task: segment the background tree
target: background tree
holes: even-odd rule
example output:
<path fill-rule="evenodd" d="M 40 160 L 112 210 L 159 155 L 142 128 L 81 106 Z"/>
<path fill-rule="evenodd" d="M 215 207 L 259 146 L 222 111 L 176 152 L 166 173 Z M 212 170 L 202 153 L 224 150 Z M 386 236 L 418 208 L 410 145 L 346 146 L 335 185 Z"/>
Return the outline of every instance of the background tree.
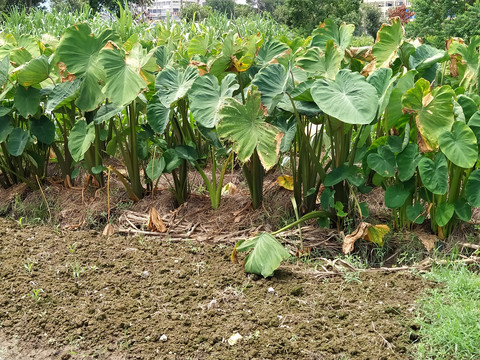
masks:
<path fill-rule="evenodd" d="M 286 5 L 288 9 L 288 25 L 298 29 L 302 34 L 310 34 L 313 29 L 320 24 L 327 18 L 331 19 L 339 23 L 344 22 L 354 24 L 357 28 L 361 23 L 360 6 L 363 0 L 286 0 Z"/>
<path fill-rule="evenodd" d="M 438 47 L 443 48 L 445 39 L 453 36 L 466 37 L 468 33 L 464 33 L 465 30 L 458 26 L 457 19 L 462 18 L 464 23 L 476 11 L 468 9 L 475 9 L 479 5 L 471 6 L 475 4 L 475 0 L 412 0 L 412 9 L 415 13 L 415 21 L 412 21 L 406 25 L 407 35 L 410 37 L 422 37 L 426 42 Z M 474 27 L 478 29 L 478 24 Z"/>
<path fill-rule="evenodd" d="M 196 21 L 200 21 L 206 18 L 211 15 L 213 11 L 211 7 L 207 5 L 203 6 L 199 4 L 195 3 L 186 3 L 181 10 L 180 17 L 190 22 L 194 20 Z"/>
<path fill-rule="evenodd" d="M 361 12 L 361 16 L 362 20 L 360 29 L 360 33 L 369 35 L 375 38 L 378 31 L 381 25 L 381 12 L 379 8 L 370 4 L 363 3 L 360 8 Z"/>
<path fill-rule="evenodd" d="M 242 16 L 246 17 L 255 12 L 255 11 L 251 6 L 242 4 L 235 4 L 235 17 L 237 17 L 237 18 Z"/>
<path fill-rule="evenodd" d="M 86 6 L 90 6 L 87 0 L 51 0 L 50 5 L 52 10 L 57 12 L 70 11 L 77 11 L 81 10 L 81 9 Z"/>
<path fill-rule="evenodd" d="M 235 4 L 234 0 L 207 0 L 206 5 L 211 7 L 213 10 L 226 15 L 227 17 L 232 18 L 234 17 L 235 13 Z"/>
<path fill-rule="evenodd" d="M 27 9 L 35 7 L 42 7 L 44 0 L 0 0 L 0 11 L 4 11 L 8 12 L 9 9 L 14 8 L 25 8 Z"/>
<path fill-rule="evenodd" d="M 411 10 L 404 4 L 388 10 L 388 15 L 389 19 L 396 18 L 394 17 L 399 17 L 403 25 L 404 24 L 409 23 L 414 15 L 416 14 Z"/>

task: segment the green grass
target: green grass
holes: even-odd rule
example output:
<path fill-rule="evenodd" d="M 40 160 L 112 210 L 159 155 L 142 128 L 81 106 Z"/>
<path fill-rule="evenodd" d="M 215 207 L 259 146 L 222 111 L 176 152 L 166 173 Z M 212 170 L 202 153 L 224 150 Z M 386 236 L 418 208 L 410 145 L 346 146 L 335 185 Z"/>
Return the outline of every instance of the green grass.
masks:
<path fill-rule="evenodd" d="M 418 321 L 421 326 L 420 333 L 420 342 L 418 346 L 416 359 L 480 359 L 480 276 L 463 265 L 457 264 L 435 268 L 425 276 L 431 280 L 442 283 L 440 287 L 429 291 L 420 301 L 420 313 Z"/>

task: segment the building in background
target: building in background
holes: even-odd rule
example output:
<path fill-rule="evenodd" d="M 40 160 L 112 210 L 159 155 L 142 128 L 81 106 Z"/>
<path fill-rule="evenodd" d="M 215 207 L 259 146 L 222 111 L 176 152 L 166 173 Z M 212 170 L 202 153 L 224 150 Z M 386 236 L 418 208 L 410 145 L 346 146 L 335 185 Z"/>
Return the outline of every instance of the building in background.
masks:
<path fill-rule="evenodd" d="M 365 3 L 376 6 L 380 9 L 382 15 L 382 19 L 387 19 L 388 17 L 388 10 L 392 9 L 398 6 L 404 5 L 404 4 L 408 7 L 412 6 L 411 5 L 410 1 L 406 0 L 364 0 L 364 4 Z"/>
<path fill-rule="evenodd" d="M 165 20 L 167 17 L 167 12 L 172 20 L 178 20 L 180 15 L 181 8 L 191 3 L 195 3 L 199 4 L 203 6 L 205 4 L 205 0 L 154 0 L 147 8 L 147 12 L 149 20 Z"/>

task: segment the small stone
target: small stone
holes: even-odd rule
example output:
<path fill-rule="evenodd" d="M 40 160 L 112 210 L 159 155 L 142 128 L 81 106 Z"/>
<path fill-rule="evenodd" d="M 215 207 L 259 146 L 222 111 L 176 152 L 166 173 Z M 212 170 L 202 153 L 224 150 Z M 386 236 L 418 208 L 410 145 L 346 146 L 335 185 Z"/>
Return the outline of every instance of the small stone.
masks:
<path fill-rule="evenodd" d="M 241 335 L 237 332 L 238 333 L 233 334 L 228 340 L 229 345 L 233 346 L 234 345 L 241 339 L 244 337 Z"/>
<path fill-rule="evenodd" d="M 168 338 L 164 333 L 159 339 L 159 340 L 164 342 L 168 340 Z"/>
<path fill-rule="evenodd" d="M 273 287 L 270 287 L 267 289 L 268 293 L 274 293 L 275 291 Z"/>

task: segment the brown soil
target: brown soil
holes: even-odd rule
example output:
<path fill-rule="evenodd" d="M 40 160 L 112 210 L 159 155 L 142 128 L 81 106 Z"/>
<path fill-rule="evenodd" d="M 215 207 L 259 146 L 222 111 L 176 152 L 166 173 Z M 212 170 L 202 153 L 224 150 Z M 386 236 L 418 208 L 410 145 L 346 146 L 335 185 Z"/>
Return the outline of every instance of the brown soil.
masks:
<path fill-rule="evenodd" d="M 262 359 L 408 359 L 411 343 L 409 336 L 416 299 L 428 285 L 419 277 L 406 273 L 348 273 L 328 279 L 318 277 L 312 266 L 304 263 L 285 263 L 269 280 L 245 274 L 241 265 L 231 263 L 230 256 L 233 246 L 188 240 L 174 241 L 159 237 L 121 236 L 103 237 L 95 230 L 59 233 L 50 227 L 36 226 L 20 227 L 18 223 L 0 219 L 0 356 L 1 360 L 32 359 L 73 359 L 88 358 L 111 359 L 229 359 L 239 358 Z M 244 337 L 234 345 L 229 345 L 227 340 L 237 332 Z"/>

